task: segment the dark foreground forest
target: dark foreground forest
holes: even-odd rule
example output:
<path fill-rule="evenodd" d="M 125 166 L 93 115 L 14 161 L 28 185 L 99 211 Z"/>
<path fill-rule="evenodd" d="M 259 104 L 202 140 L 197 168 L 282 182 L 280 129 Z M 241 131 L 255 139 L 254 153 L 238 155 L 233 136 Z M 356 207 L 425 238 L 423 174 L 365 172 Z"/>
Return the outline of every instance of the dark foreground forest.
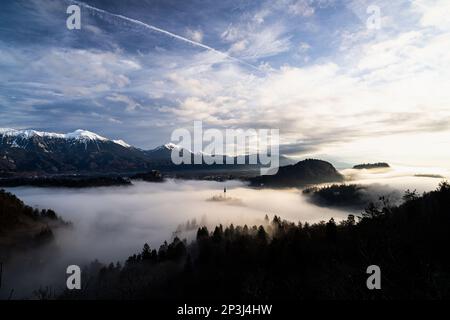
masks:
<path fill-rule="evenodd" d="M 371 204 L 359 217 L 350 215 L 347 220 L 337 224 L 333 220 L 313 225 L 283 221 L 277 215 L 263 226 L 218 226 L 211 232 L 204 227 L 198 229 L 196 241 L 189 244 L 176 238 L 169 244 L 164 244 L 157 250 L 146 244 L 141 252 L 128 258 L 124 266 L 118 263 L 107 266 L 94 262 L 83 271 L 83 290 L 65 291 L 60 298 L 65 299 L 139 299 L 220 300 L 317 299 L 450 299 L 450 185 L 443 182 L 437 190 L 419 196 L 414 192 L 405 192 L 403 205 L 392 207 L 387 201 L 380 207 Z M 368 290 L 366 284 L 367 277 L 366 270 L 369 265 L 378 265 L 381 269 L 381 290 Z"/>

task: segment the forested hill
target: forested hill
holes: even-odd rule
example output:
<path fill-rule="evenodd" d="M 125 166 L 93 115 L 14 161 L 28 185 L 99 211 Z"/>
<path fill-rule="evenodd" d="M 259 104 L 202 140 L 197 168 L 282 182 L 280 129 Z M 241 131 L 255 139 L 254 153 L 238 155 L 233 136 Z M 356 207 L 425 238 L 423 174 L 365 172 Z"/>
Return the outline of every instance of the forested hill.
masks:
<path fill-rule="evenodd" d="M 387 163 L 383 162 L 379 162 L 377 163 L 368 163 L 360 164 L 353 166 L 353 169 L 371 169 L 386 168 L 390 168 L 390 165 Z"/>
<path fill-rule="evenodd" d="M 286 187 L 303 187 L 307 185 L 328 182 L 339 182 L 344 180 L 344 178 L 334 167 L 331 163 L 322 160 L 314 159 L 306 159 L 295 164 L 286 166 L 280 167 L 277 173 L 273 175 L 269 175 L 259 176 L 251 179 L 251 183 L 253 186 L 264 187 L 275 187 L 279 188 Z"/>
<path fill-rule="evenodd" d="M 10 254 L 16 250 L 24 250 L 52 241 L 54 236 L 53 231 L 54 228 L 70 225 L 62 220 L 61 220 L 53 210 L 38 210 L 26 205 L 14 195 L 3 190 L 0 191 L 0 261 L 6 261 Z"/>
<path fill-rule="evenodd" d="M 177 238 L 155 250 L 146 244 L 141 252 L 130 257 L 123 266 L 119 264 L 106 266 L 94 262 L 85 272 L 90 278 L 89 285 L 78 291 L 66 291 L 61 298 L 88 299 L 182 299 L 224 300 L 243 299 L 258 300 L 279 299 L 450 299 L 450 257 L 447 252 L 450 238 L 450 185 L 443 182 L 438 189 L 420 196 L 413 192 L 405 192 L 403 205 L 392 207 L 387 203 L 379 208 L 371 204 L 358 218 L 350 214 L 347 220 L 337 223 L 333 220 L 312 225 L 284 221 L 275 216 L 272 221 L 258 227 L 237 226 L 217 227 L 210 233 L 204 226 L 198 230 L 196 241 L 189 245 Z M 366 284 L 367 277 L 366 270 L 371 264 L 381 267 L 381 290 L 368 290 Z"/>

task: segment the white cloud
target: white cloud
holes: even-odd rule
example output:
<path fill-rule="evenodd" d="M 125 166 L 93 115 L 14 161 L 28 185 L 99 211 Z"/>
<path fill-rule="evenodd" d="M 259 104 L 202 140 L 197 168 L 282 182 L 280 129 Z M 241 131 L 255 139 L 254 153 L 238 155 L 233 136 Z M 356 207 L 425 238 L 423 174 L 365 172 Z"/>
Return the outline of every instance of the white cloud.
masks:
<path fill-rule="evenodd" d="M 256 13 L 253 17 L 253 22 L 254 20 L 257 24 L 261 24 L 264 23 L 265 19 L 270 15 L 270 10 L 269 10 L 265 8 Z"/>
<path fill-rule="evenodd" d="M 126 106 L 126 111 L 129 112 L 135 111 L 137 109 L 141 107 L 141 105 L 133 99 L 125 95 L 115 93 L 110 96 L 106 97 L 107 100 L 115 102 L 120 102 L 125 104 Z"/>
<path fill-rule="evenodd" d="M 239 53 L 239 56 L 244 59 L 256 59 L 273 56 L 288 51 L 291 47 L 291 36 L 287 34 L 285 27 L 281 24 L 277 24 L 263 27 L 259 25 L 248 24 L 246 25 L 230 25 L 222 34 L 222 39 L 228 42 L 231 42 L 230 53 Z"/>
<path fill-rule="evenodd" d="M 196 80 L 195 87 L 178 103 L 163 111 L 175 113 L 181 123 L 201 119 L 214 126 L 232 126 L 248 128 L 267 127 L 280 128 L 282 135 L 282 143 L 294 143 L 303 140 L 306 145 L 313 144 L 322 152 L 329 150 L 338 150 L 340 145 L 349 144 L 375 137 L 394 136 L 413 138 L 426 132 L 450 132 L 450 93 L 446 88 L 450 80 L 450 34 L 437 34 L 418 29 L 392 35 L 384 34 L 379 37 L 361 38 L 354 42 L 351 50 L 344 51 L 341 57 L 325 62 L 319 62 L 302 68 L 286 66 L 276 70 L 268 68 L 266 76 L 252 77 L 238 66 L 229 64 L 197 73 L 189 73 L 190 81 Z M 440 151 L 432 146 L 425 147 L 435 155 Z M 309 49 L 308 44 L 299 44 L 299 51 Z M 181 76 L 188 71 L 181 68 L 176 71 Z M 386 151 L 402 147 L 397 145 L 386 147 Z M 195 89 L 207 86 L 214 89 L 199 91 Z M 226 35 L 235 35 L 232 30 Z M 398 143 L 398 139 L 392 139 L 393 143 Z M 243 45 L 241 50 L 247 50 Z"/>
<path fill-rule="evenodd" d="M 447 0 L 414 0 L 412 3 L 413 9 L 421 15 L 420 22 L 422 26 L 429 27 L 427 26 L 435 27 L 439 29 L 448 30 L 450 27 L 450 2 Z"/>
<path fill-rule="evenodd" d="M 299 52 L 302 53 L 306 53 L 311 47 L 308 43 L 304 42 L 300 42 L 299 46 L 298 47 Z"/>
<path fill-rule="evenodd" d="M 200 30 L 187 29 L 186 34 L 187 38 L 188 38 L 196 42 L 201 43 L 202 43 L 203 37 L 203 32 Z"/>
<path fill-rule="evenodd" d="M 232 44 L 229 51 L 232 53 L 238 53 L 243 51 L 247 48 L 249 41 L 245 39 L 241 40 L 240 40 Z"/>
<path fill-rule="evenodd" d="M 309 17 L 313 15 L 315 11 L 314 7 L 312 5 L 312 1 L 308 0 L 298 0 L 293 3 L 289 5 L 288 9 L 289 13 L 306 17 Z"/>
<path fill-rule="evenodd" d="M 85 25 L 84 24 L 83 29 L 85 29 L 89 31 L 98 36 L 103 35 L 103 31 L 99 28 L 93 25 L 91 25 L 87 24 L 89 25 Z"/>
<path fill-rule="evenodd" d="M 7 77 L 10 84 L 14 84 L 15 89 L 37 96 L 41 95 L 46 96 L 51 95 L 53 100 L 58 97 L 68 100 L 75 98 L 95 98 L 102 94 L 107 94 L 112 90 L 126 88 L 130 83 L 130 75 L 140 70 L 141 65 L 135 60 L 119 53 L 76 49 L 58 49 L 54 48 L 47 51 L 31 51 L 19 49 L 10 49 L 10 52 L 16 59 L 4 61 L 8 67 L 21 65 L 20 69 L 16 67 L 16 72 L 0 75 L 0 77 Z M 37 85 L 31 83 L 28 79 L 35 79 Z M 23 61 L 28 61 L 27 66 L 23 68 Z"/>
<path fill-rule="evenodd" d="M 396 37 L 381 41 L 372 42 L 362 46 L 362 57 L 358 64 L 358 68 L 363 69 L 375 69 L 389 66 L 390 65 L 397 64 L 412 54 L 412 52 L 424 41 L 422 33 L 415 31 L 403 33 Z"/>

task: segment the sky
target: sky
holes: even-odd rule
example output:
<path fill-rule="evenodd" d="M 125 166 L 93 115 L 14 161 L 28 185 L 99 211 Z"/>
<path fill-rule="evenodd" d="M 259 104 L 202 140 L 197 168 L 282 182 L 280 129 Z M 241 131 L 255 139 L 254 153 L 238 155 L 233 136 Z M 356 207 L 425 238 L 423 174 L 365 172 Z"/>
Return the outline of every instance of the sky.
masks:
<path fill-rule="evenodd" d="M 280 129 L 280 149 L 283 154 L 300 157 L 317 157 L 347 162 L 388 161 L 413 165 L 450 167 L 450 0 L 360 0 L 271 0 L 267 1 L 239 0 L 224 1 L 202 0 L 139 0 L 85 1 L 81 4 L 81 30 L 70 30 L 66 27 L 67 7 L 75 2 L 67 0 L 0 1 L 0 127 L 68 132 L 81 128 L 146 149 L 169 142 L 172 131 L 178 128 L 191 128 L 194 120 L 201 120 L 207 128 Z M 374 6 L 380 10 L 379 28 L 370 27 Z"/>

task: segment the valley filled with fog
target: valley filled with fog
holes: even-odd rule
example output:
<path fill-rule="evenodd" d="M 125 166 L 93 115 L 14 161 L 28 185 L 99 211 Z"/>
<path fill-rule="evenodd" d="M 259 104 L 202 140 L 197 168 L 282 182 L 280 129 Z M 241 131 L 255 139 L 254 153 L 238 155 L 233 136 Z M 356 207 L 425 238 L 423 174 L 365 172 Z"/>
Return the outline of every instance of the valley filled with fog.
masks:
<path fill-rule="evenodd" d="M 39 208 L 52 208 L 65 220 L 73 223 L 72 228 L 56 230 L 54 243 L 36 251 L 32 255 L 18 255 L 6 266 L 4 272 L 7 276 L 3 285 L 15 290 L 15 298 L 27 296 L 34 290 L 49 285 L 56 290 L 65 287 L 65 268 L 72 264 L 83 266 L 96 259 L 104 263 L 123 261 L 130 255 L 139 251 L 145 242 L 157 249 L 165 240 L 170 241 L 175 235 L 183 239 L 192 240 L 199 226 L 212 227 L 219 224 L 251 225 L 262 225 L 266 214 L 272 219 L 275 214 L 289 221 L 315 223 L 333 218 L 337 221 L 347 218 L 348 214 L 359 214 L 353 210 L 342 208 L 333 208 L 315 205 L 298 189 L 257 189 L 248 187 L 244 182 L 236 181 L 219 182 L 192 180 L 170 180 L 160 183 L 152 183 L 133 181 L 133 186 L 90 188 L 77 189 L 21 187 L 7 189 L 27 204 Z M 374 198 L 381 195 L 392 196 L 395 201 L 399 200 L 404 190 L 409 189 L 421 192 L 435 189 L 448 172 L 441 172 L 402 167 L 385 170 L 342 170 L 350 183 L 367 184 L 374 193 Z"/>

